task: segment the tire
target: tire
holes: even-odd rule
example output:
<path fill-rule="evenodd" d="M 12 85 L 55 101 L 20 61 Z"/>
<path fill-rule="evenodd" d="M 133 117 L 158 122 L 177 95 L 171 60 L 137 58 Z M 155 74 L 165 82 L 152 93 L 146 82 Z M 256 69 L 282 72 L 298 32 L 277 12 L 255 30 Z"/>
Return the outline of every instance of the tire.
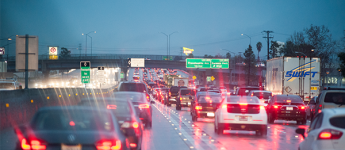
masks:
<path fill-rule="evenodd" d="M 217 125 L 218 127 L 216 130 L 216 134 L 223 134 L 223 130 L 220 126 L 219 128 L 219 124 Z"/>
<path fill-rule="evenodd" d="M 268 119 L 268 123 L 273 124 L 274 124 L 274 120 L 271 113 L 269 113 Z"/>
<path fill-rule="evenodd" d="M 177 104 L 176 106 L 176 110 L 181 110 L 181 106 Z"/>
<path fill-rule="evenodd" d="M 192 121 L 196 122 L 197 121 L 197 117 L 196 116 L 192 116 Z"/>

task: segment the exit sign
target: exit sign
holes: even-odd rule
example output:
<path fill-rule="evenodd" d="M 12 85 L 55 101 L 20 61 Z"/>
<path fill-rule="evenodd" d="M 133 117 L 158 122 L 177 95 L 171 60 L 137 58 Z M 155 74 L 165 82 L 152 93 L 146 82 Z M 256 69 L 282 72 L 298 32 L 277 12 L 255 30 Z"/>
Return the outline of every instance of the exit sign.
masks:
<path fill-rule="evenodd" d="M 191 58 L 187 58 L 186 61 L 186 68 L 195 68 L 212 69 L 217 69 L 222 68 L 220 69 L 225 69 L 229 68 L 229 59 L 201 59 Z"/>
<path fill-rule="evenodd" d="M 82 61 L 80 62 L 81 78 L 81 82 L 85 84 L 88 83 L 90 83 L 90 69 L 91 71 L 90 67 L 91 65 L 90 61 Z"/>

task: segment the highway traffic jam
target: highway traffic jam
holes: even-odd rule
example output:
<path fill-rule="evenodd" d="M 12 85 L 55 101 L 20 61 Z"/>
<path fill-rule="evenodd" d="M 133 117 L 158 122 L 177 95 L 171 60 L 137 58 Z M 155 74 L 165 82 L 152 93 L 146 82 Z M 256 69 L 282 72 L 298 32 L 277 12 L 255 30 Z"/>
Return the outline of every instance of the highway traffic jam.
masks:
<path fill-rule="evenodd" d="M 28 124 L 13 128 L 16 135 L 15 149 L 26 150 L 52 150 L 56 149 L 69 150 L 100 150 L 179 149 L 199 149 L 203 150 L 214 149 L 322 149 L 343 149 L 345 145 L 343 133 L 345 132 L 345 108 L 339 108 L 344 104 L 345 90 L 328 88 L 322 91 L 319 96 L 305 104 L 299 95 L 275 95 L 269 91 L 265 91 L 261 87 L 249 86 L 239 87 L 235 90 L 215 86 L 210 84 L 205 86 L 195 85 L 189 74 L 182 70 L 161 69 L 153 68 L 132 68 L 128 70 L 127 81 L 120 82 L 111 96 L 105 97 L 89 97 L 81 99 L 78 105 L 63 107 L 44 107 L 38 110 L 32 119 Z"/>

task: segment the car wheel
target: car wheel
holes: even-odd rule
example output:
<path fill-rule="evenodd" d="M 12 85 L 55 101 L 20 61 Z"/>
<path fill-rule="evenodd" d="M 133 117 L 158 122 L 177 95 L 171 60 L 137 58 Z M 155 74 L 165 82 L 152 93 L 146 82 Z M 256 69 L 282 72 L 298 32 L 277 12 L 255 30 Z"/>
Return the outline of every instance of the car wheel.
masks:
<path fill-rule="evenodd" d="M 195 122 L 197 121 L 197 117 L 196 116 L 192 116 L 192 121 L 196 121 Z"/>
<path fill-rule="evenodd" d="M 268 120 L 269 123 L 272 124 L 274 123 L 274 120 L 271 113 L 269 113 Z"/>

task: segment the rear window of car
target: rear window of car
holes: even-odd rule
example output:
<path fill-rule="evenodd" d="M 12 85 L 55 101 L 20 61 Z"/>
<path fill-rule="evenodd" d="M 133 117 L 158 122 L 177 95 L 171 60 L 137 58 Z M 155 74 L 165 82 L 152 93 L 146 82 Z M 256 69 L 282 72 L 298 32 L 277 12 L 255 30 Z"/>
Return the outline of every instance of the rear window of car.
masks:
<path fill-rule="evenodd" d="M 114 129 L 111 116 L 109 113 L 98 112 L 92 111 L 88 111 L 82 110 L 84 111 L 73 110 L 75 111 L 48 111 L 39 113 L 33 123 L 33 128 L 36 130 L 60 130 L 65 131 L 63 130 L 71 131 L 69 130 L 80 131 L 113 131 Z"/>
<path fill-rule="evenodd" d="M 254 95 L 252 96 L 255 96 L 259 98 L 260 99 L 269 99 L 270 96 L 272 96 L 272 93 L 266 92 L 256 92 L 252 94 Z"/>
<path fill-rule="evenodd" d="M 211 101 L 213 103 L 220 103 L 222 100 L 221 96 L 201 96 L 198 98 L 198 102 L 210 102 Z"/>
<path fill-rule="evenodd" d="M 329 103 L 344 104 L 345 104 L 345 93 L 335 92 L 328 92 L 330 93 L 326 93 L 325 97 L 324 102 Z"/>
<path fill-rule="evenodd" d="M 340 128 L 345 129 L 345 116 L 342 116 L 338 117 L 334 117 L 330 119 L 330 124 L 333 126 Z"/>
<path fill-rule="evenodd" d="M 279 103 L 290 103 L 289 101 L 290 99 L 291 103 L 303 103 L 303 100 L 298 96 L 277 96 L 276 99 L 277 97 L 276 102 Z"/>
<path fill-rule="evenodd" d="M 113 111 L 115 116 L 125 116 L 131 113 L 131 109 L 127 102 L 121 101 L 116 101 L 116 99 L 123 99 L 116 96 L 117 98 L 113 100 L 106 100 L 90 101 L 86 101 L 81 104 L 84 106 L 89 106 L 103 109 L 106 108 Z"/>
<path fill-rule="evenodd" d="M 259 88 L 240 88 L 238 92 L 238 95 L 248 95 L 251 91 L 255 90 L 259 90 Z"/>
<path fill-rule="evenodd" d="M 129 91 L 142 92 L 146 92 L 146 88 L 144 84 L 136 83 L 122 83 L 120 87 L 119 91 Z"/>
<path fill-rule="evenodd" d="M 248 98 L 244 97 L 230 96 L 227 98 L 227 102 L 238 103 L 259 103 L 259 100 L 258 99 L 254 97 Z"/>
<path fill-rule="evenodd" d="M 181 95 L 195 95 L 195 90 L 181 90 Z"/>
<path fill-rule="evenodd" d="M 174 93 L 179 91 L 179 87 L 172 87 L 170 90 L 170 92 L 174 92 Z"/>
<path fill-rule="evenodd" d="M 133 102 L 145 102 L 145 97 L 142 96 L 144 95 L 134 94 L 117 94 L 115 93 L 114 95 L 115 99 L 124 99 L 129 100 Z"/>

